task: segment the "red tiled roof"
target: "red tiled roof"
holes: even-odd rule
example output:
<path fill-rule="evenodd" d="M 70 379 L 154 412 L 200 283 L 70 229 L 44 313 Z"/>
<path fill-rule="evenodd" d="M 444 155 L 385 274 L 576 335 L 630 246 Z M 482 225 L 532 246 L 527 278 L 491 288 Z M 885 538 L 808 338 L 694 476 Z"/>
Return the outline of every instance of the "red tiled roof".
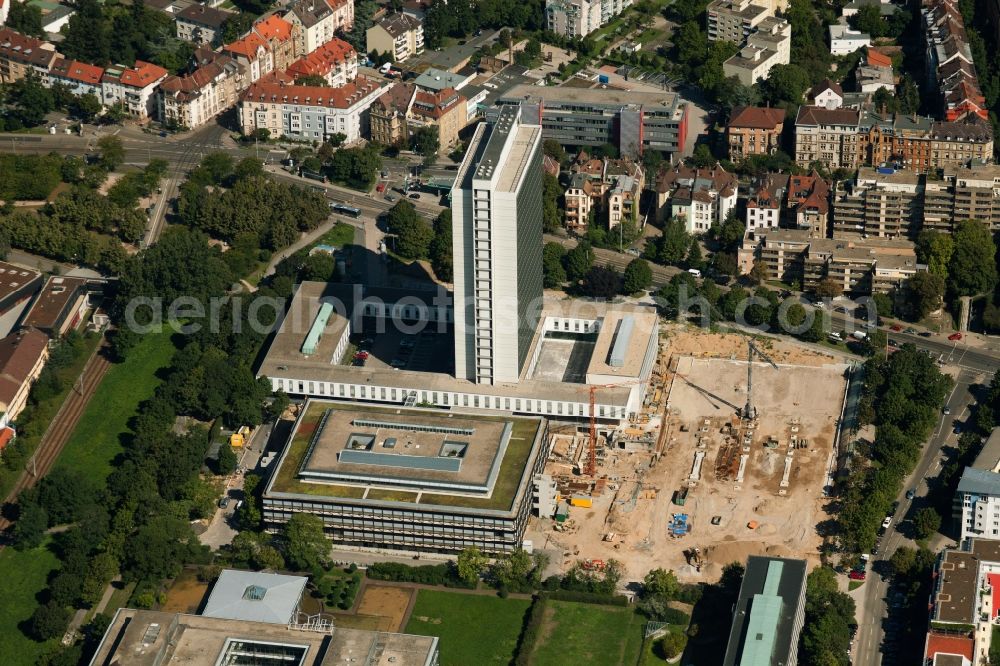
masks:
<path fill-rule="evenodd" d="M 972 661 L 974 656 L 974 651 L 975 645 L 973 639 L 964 637 L 949 636 L 930 632 L 927 637 L 926 650 L 925 659 L 932 659 L 937 654 L 954 654 L 961 655 Z"/>
<path fill-rule="evenodd" d="M 2 451 L 6 446 L 13 439 L 15 432 L 11 427 L 5 427 L 0 430 L 0 451 Z M 0 8 L 3 4 L 3 0 L 0 0 Z"/>
<path fill-rule="evenodd" d="M 339 64 L 358 57 L 352 46 L 337 37 L 322 45 L 314 51 L 291 64 L 287 71 L 295 76 L 317 75 L 324 76 Z"/>
<path fill-rule="evenodd" d="M 783 109 L 766 107 L 740 107 L 734 110 L 728 127 L 764 129 L 775 129 L 783 124 L 785 113 Z"/>
<path fill-rule="evenodd" d="M 120 83 L 131 87 L 144 88 L 157 82 L 168 74 L 167 70 L 154 64 L 139 60 L 137 60 L 134 68 L 127 68 L 123 70 L 119 79 Z"/>
<path fill-rule="evenodd" d="M 55 61 L 50 69 L 50 74 L 59 77 L 93 85 L 99 84 L 104 73 L 104 69 L 97 66 L 73 60 L 60 58 Z"/>
<path fill-rule="evenodd" d="M 232 43 L 225 45 L 224 50 L 236 54 L 245 56 L 248 60 L 252 61 L 256 59 L 258 48 L 262 47 L 267 51 L 267 45 L 264 39 L 254 31 L 243 38 Z"/>
<path fill-rule="evenodd" d="M 463 97 L 452 88 L 446 88 L 435 93 L 422 90 L 418 90 L 411 108 L 412 113 L 423 116 L 438 119 L 463 101 Z"/>
<path fill-rule="evenodd" d="M 254 26 L 254 30 L 262 37 L 267 40 L 275 39 L 281 42 L 288 41 L 292 36 L 292 25 L 277 15 L 272 15 L 267 18 L 257 22 Z"/>
<path fill-rule="evenodd" d="M 867 52 L 867 61 L 869 65 L 877 67 L 892 67 L 892 62 L 891 58 L 879 52 L 872 47 L 868 47 Z"/>
<path fill-rule="evenodd" d="M 304 86 L 286 85 L 260 80 L 249 87 L 241 98 L 241 102 L 278 103 L 286 103 L 334 108 L 349 108 L 361 99 L 379 88 L 378 82 L 359 76 L 355 81 L 344 86 L 333 88 L 318 86 Z"/>

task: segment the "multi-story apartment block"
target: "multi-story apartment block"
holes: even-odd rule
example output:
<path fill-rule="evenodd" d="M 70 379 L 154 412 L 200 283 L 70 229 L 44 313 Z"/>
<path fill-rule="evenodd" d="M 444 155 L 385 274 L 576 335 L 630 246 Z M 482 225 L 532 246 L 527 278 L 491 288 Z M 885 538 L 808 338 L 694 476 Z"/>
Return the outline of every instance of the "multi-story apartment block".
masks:
<path fill-rule="evenodd" d="M 596 180 L 583 173 L 576 173 L 571 176 L 569 184 L 564 194 L 565 216 L 565 225 L 568 231 L 582 235 L 586 233 L 591 213 L 598 211 L 603 198 L 604 186 L 600 180 Z"/>
<path fill-rule="evenodd" d="M 523 84 L 515 86 L 497 100 L 496 104 L 501 108 L 513 105 L 522 107 L 526 116 L 541 121 L 544 137 L 554 139 L 567 146 L 598 146 L 608 143 L 615 145 L 621 155 L 635 159 L 647 149 L 657 150 L 672 156 L 681 152 L 686 142 L 688 119 L 688 106 L 678 95 L 671 93 L 652 93 L 606 89 L 585 89 L 562 87 L 543 87 Z"/>
<path fill-rule="evenodd" d="M 807 229 L 773 229 L 747 232 L 738 254 L 738 266 L 743 273 L 748 273 L 756 261 L 763 262 L 768 278 L 801 285 L 804 290 L 814 290 L 822 280 L 832 280 L 845 293 L 855 295 L 869 295 L 873 293 L 887 293 L 899 287 L 908 279 L 927 267 L 917 263 L 913 242 L 897 239 L 873 239 L 859 240 L 814 238 Z"/>
<path fill-rule="evenodd" d="M 410 105 L 407 117 L 408 133 L 412 133 L 417 127 L 429 126 L 438 128 L 439 152 L 449 152 L 457 144 L 460 132 L 467 123 L 467 106 L 465 97 L 451 88 L 438 91 L 426 91 L 418 88 Z"/>
<path fill-rule="evenodd" d="M 415 95 L 416 89 L 413 84 L 397 82 L 373 102 L 369 110 L 371 141 L 387 146 L 400 146 L 405 145 L 409 137 L 407 121 L 407 116 Z"/>
<path fill-rule="evenodd" d="M 424 45 L 423 27 L 421 22 L 409 14 L 398 13 L 387 15 L 368 29 L 366 33 L 366 48 L 369 53 L 374 52 L 387 54 L 396 62 L 402 62 L 409 58 L 423 53 Z"/>
<path fill-rule="evenodd" d="M 832 168 L 851 168 L 857 165 L 859 153 L 859 111 L 855 109 L 812 106 L 803 105 L 799 107 L 795 123 L 795 160 L 802 165 L 809 165 L 817 161 Z"/>
<path fill-rule="evenodd" d="M 60 84 L 68 88 L 71 93 L 78 96 L 89 94 L 94 95 L 98 100 L 102 100 L 102 91 L 101 82 L 104 72 L 104 68 L 68 59 L 58 58 L 53 63 L 44 80 L 46 86 L 50 87 L 56 84 Z"/>
<path fill-rule="evenodd" d="M 964 24 L 964 18 L 955 0 L 929 0 L 922 4 L 921 11 L 925 28 L 927 76 L 929 83 L 936 85 L 940 93 L 945 120 L 956 120 L 968 115 L 976 115 L 985 120 L 988 116 L 988 109 L 978 79 L 971 48 Z"/>
<path fill-rule="evenodd" d="M 155 89 L 168 75 L 167 70 L 154 64 L 137 60 L 134 67 L 126 67 L 119 65 L 107 67 L 102 77 L 102 88 L 103 102 L 105 106 L 118 106 L 128 114 L 141 120 L 151 117 L 156 111 Z"/>
<path fill-rule="evenodd" d="M 57 58 L 62 58 L 52 44 L 30 37 L 21 34 L 8 28 L 0 28 L 0 83 L 12 83 L 26 77 L 31 73 L 44 78 Z"/>
<path fill-rule="evenodd" d="M 295 43 L 293 37 L 293 25 L 277 15 L 271 15 L 266 18 L 257 21 L 253 26 L 253 30 L 264 42 L 273 59 L 273 67 L 275 71 L 285 71 L 296 59 Z"/>
<path fill-rule="evenodd" d="M 265 40 L 256 32 L 252 31 L 244 37 L 223 47 L 222 53 L 230 57 L 247 71 L 248 82 L 253 83 L 275 70 L 274 58 Z"/>
<path fill-rule="evenodd" d="M 723 72 L 727 77 L 734 76 L 745 86 L 751 86 L 758 81 L 766 79 L 775 65 L 788 64 L 790 59 L 791 26 L 787 20 L 769 16 L 759 23 L 747 39 L 746 44 L 740 51 L 723 63 Z"/>
<path fill-rule="evenodd" d="M 747 201 L 746 206 L 746 231 L 754 231 L 778 228 L 781 222 L 785 196 L 788 186 L 789 175 L 781 173 L 775 173 L 767 175 Z"/>
<path fill-rule="evenodd" d="M 718 165 L 710 169 L 691 168 L 680 163 L 674 166 L 662 169 L 656 179 L 657 208 L 659 220 L 669 217 L 683 220 L 689 233 L 702 234 L 709 230 L 713 224 L 721 224 L 735 208 L 737 199 L 738 178 Z"/>
<path fill-rule="evenodd" d="M 789 177 L 786 193 L 786 226 L 797 229 L 806 230 L 814 237 L 827 237 L 829 222 L 831 184 L 814 170 L 809 175 L 793 175 Z"/>
<path fill-rule="evenodd" d="M 296 61 L 287 67 L 287 73 L 295 79 L 306 76 L 318 76 L 324 79 L 330 87 L 337 87 L 345 85 L 356 77 L 358 72 L 358 59 L 357 54 L 352 46 L 339 38 L 334 38 L 307 55 Z"/>
<path fill-rule="evenodd" d="M 541 167 L 542 126 L 530 116 L 525 117 L 522 108 L 502 108 L 495 122 L 479 123 L 456 175 L 451 198 L 452 203 L 455 303 L 455 368 L 457 377 L 480 384 L 492 385 L 519 381 L 535 331 L 531 313 L 542 301 L 542 190 Z"/>
<path fill-rule="evenodd" d="M 853 181 L 844 181 L 838 184 L 833 195 L 833 238 L 915 238 L 921 227 L 923 178 L 912 171 L 896 171 L 890 168 L 874 168 L 862 167 Z"/>
<path fill-rule="evenodd" d="M 299 0 L 293 3 L 283 18 L 293 25 L 293 34 L 295 45 L 295 56 L 300 57 L 312 52 L 335 37 L 338 30 L 349 30 L 354 24 L 354 0 Z"/>
<path fill-rule="evenodd" d="M 707 33 L 710 41 L 728 41 L 738 44 L 743 44 L 759 23 L 774 13 L 767 2 L 760 2 L 756 3 L 749 0 L 712 0 L 708 5 L 706 10 L 707 20 Z"/>
<path fill-rule="evenodd" d="M 605 24 L 632 4 L 632 0 L 547 0 L 545 8 L 547 29 L 555 33 L 570 38 L 582 38 Z"/>
<path fill-rule="evenodd" d="M 619 175 L 607 193 L 608 229 L 611 230 L 628 221 L 637 223 L 639 219 L 639 205 L 642 191 L 643 181 L 628 175 Z"/>
<path fill-rule="evenodd" d="M 727 126 L 727 139 L 730 159 L 736 160 L 752 155 L 767 155 L 775 153 L 779 149 L 785 114 L 784 110 L 778 108 L 762 107 L 738 107 L 732 112 L 730 121 Z"/>
<path fill-rule="evenodd" d="M 972 538 L 981 539 L 1000 540 L 1000 428 L 995 428 L 971 466 L 965 467 L 956 490 L 953 507 L 954 518 L 960 523 L 960 543 Z"/>
<path fill-rule="evenodd" d="M 197 3 L 191 5 L 177 13 L 175 20 L 177 38 L 200 45 L 207 44 L 214 47 L 220 45 L 223 28 L 226 22 L 236 14 Z"/>
<path fill-rule="evenodd" d="M 269 82 L 258 82 L 250 86 L 241 97 L 239 108 L 240 124 L 244 135 L 250 135 L 259 129 L 267 129 L 273 137 L 287 136 L 294 139 L 323 141 L 335 134 L 344 134 L 346 143 L 352 143 L 368 135 L 368 110 L 372 103 L 384 90 L 377 81 L 358 76 L 354 82 L 338 88 L 287 85 Z"/>
<path fill-rule="evenodd" d="M 183 76 L 171 76 L 161 83 L 157 92 L 158 119 L 167 124 L 193 129 L 203 125 L 237 103 L 239 94 L 244 89 L 242 68 L 232 59 L 222 54 L 211 54 L 215 56 L 203 63 L 193 73 Z"/>

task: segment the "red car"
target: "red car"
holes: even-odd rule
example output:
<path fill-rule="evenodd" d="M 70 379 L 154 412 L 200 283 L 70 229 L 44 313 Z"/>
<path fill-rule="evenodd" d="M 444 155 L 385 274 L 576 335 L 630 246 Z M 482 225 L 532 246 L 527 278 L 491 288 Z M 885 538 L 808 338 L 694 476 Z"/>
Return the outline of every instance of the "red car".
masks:
<path fill-rule="evenodd" d="M 386 183 L 383 182 L 378 184 L 376 190 L 379 193 L 385 192 L 384 191 L 386 187 Z"/>
<path fill-rule="evenodd" d="M 369 357 L 369 352 L 363 350 L 357 352 L 354 356 L 355 359 L 362 360 L 367 360 Z"/>
<path fill-rule="evenodd" d="M 948 340 L 953 341 L 958 341 L 962 339 L 962 333 L 958 332 L 957 332 L 948 336 Z"/>
<path fill-rule="evenodd" d="M 852 570 L 849 574 L 849 578 L 852 580 L 865 580 L 866 576 L 865 571 Z"/>
<path fill-rule="evenodd" d="M 891 326 L 890 325 L 890 330 L 894 332 L 901 332 L 903 327 L 897 324 L 896 324 Z"/>

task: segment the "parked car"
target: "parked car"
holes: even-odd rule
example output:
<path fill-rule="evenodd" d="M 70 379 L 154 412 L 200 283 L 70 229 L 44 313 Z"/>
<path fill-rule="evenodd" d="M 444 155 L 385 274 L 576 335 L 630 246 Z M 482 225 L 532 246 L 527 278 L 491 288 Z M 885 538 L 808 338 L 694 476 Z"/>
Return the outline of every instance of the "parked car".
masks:
<path fill-rule="evenodd" d="M 908 489 L 906 493 L 906 500 L 910 500 L 914 499 L 915 495 L 915 490 L 913 489 Z"/>
<path fill-rule="evenodd" d="M 418 193 L 412 193 L 408 195 L 408 198 L 413 199 L 420 199 L 420 194 Z"/>
<path fill-rule="evenodd" d="M 357 359 L 361 359 L 366 360 L 370 355 L 368 351 L 363 350 L 359 350 L 359 351 L 355 353 L 354 358 Z"/>
<path fill-rule="evenodd" d="M 394 202 L 396 199 L 396 197 L 392 195 L 387 195 L 383 198 L 388 202 Z"/>
<path fill-rule="evenodd" d="M 852 570 L 849 574 L 849 578 L 852 580 L 857 580 L 862 581 L 866 579 L 866 574 L 864 571 Z"/>
<path fill-rule="evenodd" d="M 891 526 L 892 520 L 892 516 L 890 515 L 891 516 L 886 516 L 881 525 L 882 530 L 889 530 L 887 529 Z"/>
<path fill-rule="evenodd" d="M 921 337 L 928 338 L 932 336 L 932 333 L 928 331 L 923 331 L 918 334 Z"/>
<path fill-rule="evenodd" d="M 958 341 L 962 339 L 962 333 L 958 332 L 956 332 L 948 336 L 948 340 L 951 341 Z"/>
<path fill-rule="evenodd" d="M 907 327 L 904 331 L 905 333 L 910 334 L 916 334 L 917 330 L 912 327 Z"/>
<path fill-rule="evenodd" d="M 386 187 L 386 183 L 382 182 L 377 185 L 376 190 L 379 194 L 384 192 Z"/>
<path fill-rule="evenodd" d="M 896 332 L 900 332 L 904 329 L 901 325 L 895 324 L 891 326 L 890 327 L 890 331 Z"/>
<path fill-rule="evenodd" d="M 950 415 L 951 413 L 951 411 L 949 407 L 945 406 L 942 411 L 944 415 Z"/>
<path fill-rule="evenodd" d="M 961 424 L 956 424 L 953 430 L 954 434 L 959 435 L 962 433 L 962 428 Z"/>
<path fill-rule="evenodd" d="M 228 497 L 224 497 L 218 502 L 218 506 L 223 509 L 225 509 L 228 507 L 230 500 Z"/>

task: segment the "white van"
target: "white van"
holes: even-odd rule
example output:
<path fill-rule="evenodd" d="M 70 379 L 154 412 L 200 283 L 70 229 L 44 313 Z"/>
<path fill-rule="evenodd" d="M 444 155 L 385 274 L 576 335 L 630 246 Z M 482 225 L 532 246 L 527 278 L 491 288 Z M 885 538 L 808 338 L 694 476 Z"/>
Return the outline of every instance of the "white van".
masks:
<path fill-rule="evenodd" d="M 831 341 L 835 342 L 839 342 L 843 340 L 843 334 L 838 331 L 833 331 L 829 333 L 828 337 Z"/>
<path fill-rule="evenodd" d="M 688 269 L 688 271 L 687 272 L 695 277 L 700 279 L 702 276 L 701 270 L 692 268 L 693 269 Z"/>

